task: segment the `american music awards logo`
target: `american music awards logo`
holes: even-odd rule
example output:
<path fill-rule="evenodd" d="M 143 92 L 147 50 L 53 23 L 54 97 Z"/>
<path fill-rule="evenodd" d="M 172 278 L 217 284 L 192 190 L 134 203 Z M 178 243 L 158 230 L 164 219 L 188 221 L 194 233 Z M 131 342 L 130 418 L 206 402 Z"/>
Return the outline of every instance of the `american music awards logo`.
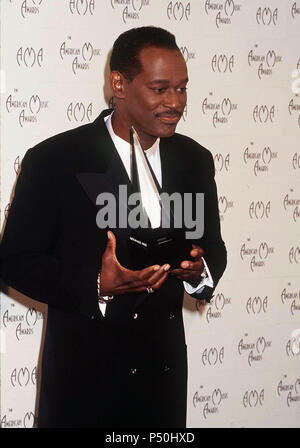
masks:
<path fill-rule="evenodd" d="M 261 105 L 257 105 L 253 108 L 253 112 L 252 114 L 254 122 L 259 124 L 274 123 L 275 117 L 275 105 L 269 105 L 263 104 Z"/>
<path fill-rule="evenodd" d="M 300 310 L 300 290 L 298 291 L 294 289 L 291 288 L 291 284 L 292 283 L 288 282 L 287 287 L 284 288 L 281 293 L 281 301 L 284 306 L 289 306 L 291 316 L 298 316 L 299 318 Z"/>
<path fill-rule="evenodd" d="M 34 334 L 34 329 L 38 321 L 43 320 L 45 316 L 40 312 L 32 308 L 28 308 L 25 312 L 14 313 L 15 304 L 11 302 L 11 307 L 4 312 L 2 319 L 3 324 L 5 328 L 11 325 L 15 325 L 15 332 L 16 338 L 19 342 L 24 336 L 26 336 Z"/>
<path fill-rule="evenodd" d="M 271 203 L 270 201 L 264 202 L 260 200 L 256 201 L 252 201 L 249 206 L 249 215 L 251 219 L 255 219 L 257 220 L 264 219 L 268 219 L 270 215 L 271 209 Z"/>
<path fill-rule="evenodd" d="M 150 0 L 110 0 L 111 6 L 115 11 L 121 9 L 121 13 L 122 19 L 125 24 L 129 21 L 134 20 L 139 20 L 140 16 L 143 12 L 146 7 L 152 6 Z"/>
<path fill-rule="evenodd" d="M 167 6 L 167 16 L 169 20 L 181 21 L 184 20 L 188 21 L 190 17 L 191 13 L 191 6 L 190 2 L 184 1 L 170 1 Z"/>
<path fill-rule="evenodd" d="M 234 55 L 216 54 L 215 54 L 212 59 L 211 61 L 211 65 L 213 72 L 226 73 L 232 73 L 235 65 L 235 60 Z"/>
<path fill-rule="evenodd" d="M 35 365 L 33 368 L 27 368 L 29 367 L 25 366 L 20 368 L 15 367 L 12 371 L 10 375 L 10 378 L 11 384 L 14 388 L 18 387 L 35 386 L 37 381 L 37 369 Z"/>
<path fill-rule="evenodd" d="M 0 419 L 1 427 L 2 428 L 33 428 L 36 419 L 34 414 L 31 410 L 25 413 L 25 415 L 21 418 L 15 417 L 15 418 L 8 415 L 1 416 L 1 421 Z M 13 409 L 9 407 L 8 412 L 8 414 L 13 413 Z"/>
<path fill-rule="evenodd" d="M 19 96 L 19 92 L 18 89 L 14 89 L 14 92 L 7 97 L 6 102 L 6 109 L 8 113 L 16 112 L 17 114 L 19 124 L 22 129 L 25 125 L 30 124 L 37 123 L 42 111 L 48 108 L 49 101 L 43 99 L 37 94 L 25 99 Z"/>
<path fill-rule="evenodd" d="M 31 15 L 37 15 L 40 13 L 40 9 L 46 1 L 47 0 L 23 0 L 21 3 L 17 0 L 10 0 L 10 2 L 13 6 L 13 4 L 20 6 L 20 12 L 21 16 L 25 19 L 27 17 Z"/>
<path fill-rule="evenodd" d="M 85 104 L 81 102 L 71 102 L 67 107 L 67 117 L 70 122 L 77 122 L 81 123 L 87 120 L 89 122 L 91 121 L 93 113 L 93 103 Z"/>
<path fill-rule="evenodd" d="M 256 296 L 254 297 L 249 297 L 246 302 L 246 310 L 249 316 L 259 315 L 261 314 L 262 315 L 266 313 L 267 312 L 268 304 L 268 296 L 266 296 L 262 298 L 260 296 Z"/>
<path fill-rule="evenodd" d="M 213 15 L 215 18 L 215 24 L 218 29 L 222 26 L 231 24 L 233 19 L 236 14 L 241 12 L 241 4 L 240 4 L 233 0 L 226 0 L 215 2 L 211 0 L 206 0 L 204 5 L 205 11 L 207 15 Z"/>
<path fill-rule="evenodd" d="M 37 49 L 35 49 L 31 47 L 20 47 L 17 52 L 16 57 L 17 62 L 19 66 L 28 67 L 28 68 L 35 67 L 42 67 L 43 60 L 44 56 L 44 52 L 43 48 Z"/>
<path fill-rule="evenodd" d="M 258 78 L 261 79 L 264 77 L 272 75 L 276 69 L 277 65 L 282 62 L 282 56 L 277 54 L 276 54 L 274 50 L 269 50 L 265 53 L 259 52 L 257 44 L 254 44 L 255 50 L 251 49 L 248 54 L 248 65 L 251 67 L 256 67 L 257 71 Z"/>
<path fill-rule="evenodd" d="M 209 116 L 212 122 L 214 128 L 221 126 L 226 125 L 234 114 L 237 111 L 238 107 L 237 103 L 232 102 L 229 97 L 225 97 L 219 100 L 213 102 L 213 94 L 214 93 L 210 92 L 208 97 L 205 98 L 202 102 L 202 111 L 203 115 Z"/>
<path fill-rule="evenodd" d="M 219 319 L 221 319 L 225 308 L 227 309 L 227 305 L 231 305 L 231 297 L 225 297 L 225 295 L 221 292 L 222 293 L 215 294 L 213 298 L 212 298 L 210 302 L 210 306 L 204 305 L 205 306 L 206 314 L 206 320 L 208 324 Z M 203 306 L 200 301 L 196 301 L 196 308 L 199 309 Z M 210 362 L 212 359 L 212 357 L 210 357 Z M 222 356 L 221 354 L 221 358 L 222 360 Z M 207 356 L 207 360 L 208 362 L 208 358 Z"/>
<path fill-rule="evenodd" d="M 274 25 L 275 26 L 277 25 L 278 17 L 278 8 L 271 9 L 270 7 L 264 7 L 260 6 L 257 10 L 256 15 L 256 21 L 259 25 L 270 26 Z"/>
<path fill-rule="evenodd" d="M 283 199 L 283 204 L 284 210 L 289 211 L 292 216 L 293 222 L 298 223 L 299 223 L 300 219 L 300 198 L 296 197 L 295 198 L 294 190 L 290 189 L 289 193 L 286 194 Z"/>
<path fill-rule="evenodd" d="M 274 247 L 270 246 L 265 242 L 261 242 L 257 247 L 250 245 L 250 238 L 248 238 L 246 243 L 243 244 L 240 250 L 240 256 L 243 261 L 248 261 L 251 272 L 253 272 L 258 269 L 265 267 L 268 261 L 274 254 Z"/>
<path fill-rule="evenodd" d="M 259 390 L 253 389 L 251 390 L 247 390 L 244 394 L 242 400 L 243 406 L 246 408 L 251 408 L 262 407 L 264 402 L 264 396 L 265 392 L 264 389 Z"/>
<path fill-rule="evenodd" d="M 69 0 L 69 9 L 72 15 L 73 14 L 81 15 L 85 15 L 89 14 L 92 15 L 94 14 L 95 6 L 95 0 Z"/>
<path fill-rule="evenodd" d="M 271 150 L 270 146 L 266 146 L 260 150 L 254 150 L 254 142 L 250 142 L 250 145 L 245 148 L 243 155 L 243 160 L 245 164 L 253 167 L 253 171 L 255 176 L 269 172 L 273 160 L 278 158 L 278 153 Z"/>
<path fill-rule="evenodd" d="M 247 355 L 247 360 L 250 367 L 254 364 L 263 360 L 264 354 L 270 348 L 272 344 L 272 340 L 266 340 L 265 336 L 260 336 L 256 339 L 252 339 L 248 340 L 249 334 L 245 333 L 244 337 L 242 337 L 238 343 L 238 348 L 237 346 L 238 354 L 241 356 Z"/>
<path fill-rule="evenodd" d="M 202 358 L 201 356 L 203 366 L 212 367 L 222 364 L 224 359 L 224 347 L 223 345 L 220 349 L 214 346 L 213 347 L 209 347 L 204 349 L 202 353 Z"/>
<path fill-rule="evenodd" d="M 193 407 L 202 409 L 202 414 L 205 419 L 212 416 L 217 413 L 219 413 L 222 406 L 223 401 L 228 399 L 228 392 L 224 392 L 218 387 L 213 389 L 213 391 L 209 393 L 204 391 L 204 386 L 200 384 L 199 390 L 196 391 L 193 396 Z"/>
<path fill-rule="evenodd" d="M 289 381 L 286 374 L 285 374 L 282 379 L 278 382 L 277 387 L 277 396 L 281 398 L 285 398 L 285 402 L 287 406 L 287 407 L 296 406 L 296 404 L 299 408 L 300 402 L 300 378 L 298 377 L 293 381 Z"/>
<path fill-rule="evenodd" d="M 75 75 L 79 72 L 89 70 L 94 60 L 101 55 L 101 50 L 98 48 L 94 48 L 91 42 L 84 42 L 81 47 L 75 47 L 71 46 L 71 36 L 68 36 L 66 41 L 63 42 L 60 47 L 59 52 L 62 61 L 68 60 L 69 62 L 71 59 L 71 64 L 72 70 Z"/>

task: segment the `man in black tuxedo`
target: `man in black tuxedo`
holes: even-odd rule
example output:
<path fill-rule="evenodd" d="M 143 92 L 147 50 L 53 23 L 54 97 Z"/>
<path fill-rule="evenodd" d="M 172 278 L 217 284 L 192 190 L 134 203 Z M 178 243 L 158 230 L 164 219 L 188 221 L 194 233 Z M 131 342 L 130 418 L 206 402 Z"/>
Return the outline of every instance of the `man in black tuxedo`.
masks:
<path fill-rule="evenodd" d="M 52 137 L 27 151 L 23 161 L 1 246 L 2 275 L 5 282 L 31 298 L 48 304 L 47 327 L 43 355 L 38 427 L 184 427 L 186 423 L 187 358 L 182 313 L 183 285 L 194 298 L 209 301 L 226 265 L 226 248 L 221 238 L 213 160 L 210 152 L 188 137 L 174 133 L 186 104 L 186 86 L 188 79 L 186 64 L 173 35 L 159 28 L 143 27 L 124 32 L 115 42 L 111 58 L 111 83 L 115 103 L 114 110 L 105 110 L 94 122 Z M 168 263 L 148 266 L 137 270 L 128 250 L 128 228 L 103 229 L 96 226 L 97 195 L 105 191 L 117 194 L 119 185 L 131 186 L 129 132 L 131 125 L 136 129 L 142 145 L 164 193 L 204 192 L 204 235 L 193 242 L 189 259 L 185 259 L 175 268 Z"/>

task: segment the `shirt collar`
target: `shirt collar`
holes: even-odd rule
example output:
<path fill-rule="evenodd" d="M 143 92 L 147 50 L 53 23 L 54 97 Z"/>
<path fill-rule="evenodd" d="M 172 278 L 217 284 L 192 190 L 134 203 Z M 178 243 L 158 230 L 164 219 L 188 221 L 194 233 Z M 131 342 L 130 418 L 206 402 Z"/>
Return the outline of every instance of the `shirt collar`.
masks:
<path fill-rule="evenodd" d="M 113 113 L 113 111 L 111 114 L 105 117 L 104 118 L 107 128 L 112 139 L 117 149 L 123 153 L 125 152 L 129 154 L 130 150 L 130 143 L 126 141 L 120 137 L 116 135 L 113 129 L 111 120 Z M 159 150 L 159 148 L 160 138 L 157 138 L 153 145 L 148 149 L 145 152 L 146 155 L 152 157 L 156 155 Z"/>

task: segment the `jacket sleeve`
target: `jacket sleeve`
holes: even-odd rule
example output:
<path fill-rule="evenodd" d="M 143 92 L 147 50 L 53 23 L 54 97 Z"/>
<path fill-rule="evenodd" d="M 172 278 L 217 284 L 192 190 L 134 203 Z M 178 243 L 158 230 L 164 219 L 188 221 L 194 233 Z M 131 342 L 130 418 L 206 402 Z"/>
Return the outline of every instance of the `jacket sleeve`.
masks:
<path fill-rule="evenodd" d="M 86 279 L 86 273 L 77 274 L 72 278 L 72 274 L 65 275 L 61 261 L 57 256 L 54 249 L 59 238 L 60 213 L 59 186 L 57 175 L 47 159 L 40 149 L 34 148 L 28 150 L 22 162 L 21 171 L 17 180 L 13 199 L 9 212 L 0 248 L 1 274 L 5 283 L 31 298 L 68 311 L 82 312 L 81 294 L 76 294 L 76 285 L 81 282 L 80 276 Z M 96 293 L 96 278 L 92 274 L 93 293 Z"/>
<path fill-rule="evenodd" d="M 205 181 L 201 183 L 204 187 L 204 233 L 202 238 L 195 243 L 204 249 L 204 257 L 212 277 L 214 284 L 213 288 L 205 286 L 200 294 L 198 293 L 192 294 L 193 297 L 197 299 L 205 299 L 208 303 L 213 296 L 214 291 L 226 267 L 227 261 L 227 251 L 221 235 L 219 214 L 217 193 L 217 189 L 214 177 L 215 173 L 213 158 L 210 152 L 206 150 L 205 164 L 201 174 Z"/>

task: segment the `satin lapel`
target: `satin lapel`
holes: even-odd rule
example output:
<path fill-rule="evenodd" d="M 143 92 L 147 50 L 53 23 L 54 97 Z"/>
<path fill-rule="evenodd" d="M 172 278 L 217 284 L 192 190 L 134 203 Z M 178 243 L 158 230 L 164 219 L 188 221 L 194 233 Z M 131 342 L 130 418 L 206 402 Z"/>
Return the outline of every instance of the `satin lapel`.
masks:
<path fill-rule="evenodd" d="M 129 186 L 131 183 L 121 159 L 111 139 L 103 118 L 111 111 L 105 111 L 92 123 L 89 135 L 86 137 L 88 140 L 78 161 L 80 170 L 76 170 L 82 179 L 82 174 L 92 174 L 91 178 L 100 179 L 110 191 L 118 191 L 119 184 L 126 184 Z M 83 177 L 87 178 L 90 176 L 85 176 Z"/>
<path fill-rule="evenodd" d="M 183 178 L 182 169 L 185 167 L 182 167 L 176 157 L 176 152 L 175 154 L 174 147 L 173 138 L 168 138 L 166 139 L 161 139 L 160 144 L 161 172 L 162 170 L 162 190 L 170 194 L 174 192 L 181 192 L 183 188 Z"/>

